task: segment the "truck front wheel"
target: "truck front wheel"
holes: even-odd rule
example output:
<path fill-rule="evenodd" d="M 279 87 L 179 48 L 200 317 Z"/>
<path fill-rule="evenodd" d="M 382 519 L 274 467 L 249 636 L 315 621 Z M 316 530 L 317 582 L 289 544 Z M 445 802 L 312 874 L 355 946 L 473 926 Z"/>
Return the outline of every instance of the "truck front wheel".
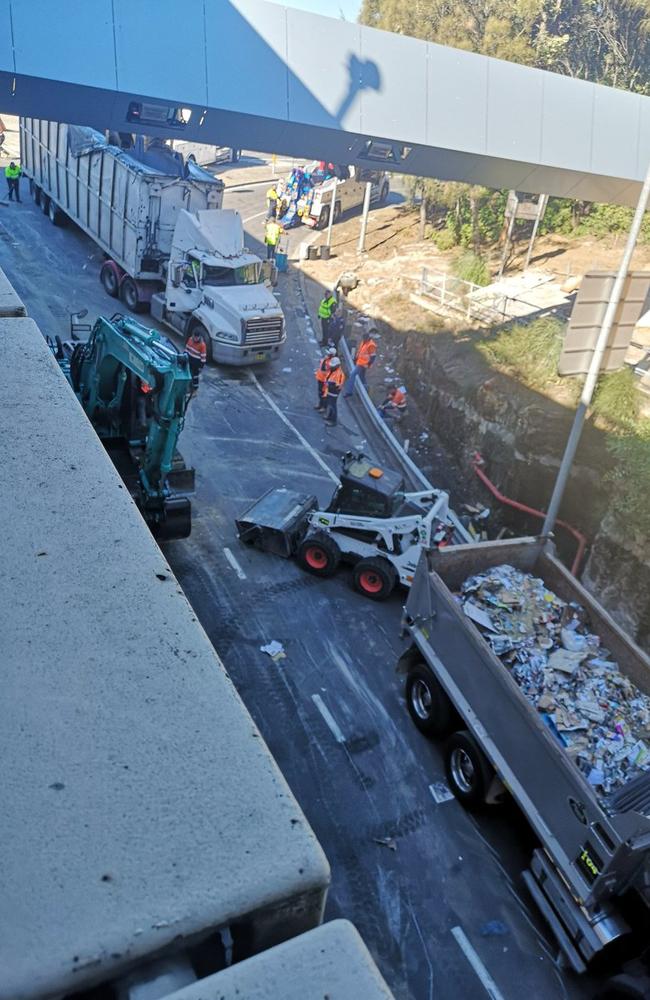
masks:
<path fill-rule="evenodd" d="M 452 732 L 457 719 L 453 704 L 438 681 L 424 664 L 419 663 L 412 666 L 406 678 L 405 691 L 408 711 L 416 727 L 429 738 L 445 738 Z"/>
<path fill-rule="evenodd" d="M 311 574 L 322 577 L 332 576 L 337 570 L 340 559 L 340 550 L 334 541 L 324 533 L 314 533 L 306 537 L 301 543 L 296 554 L 297 561 L 301 567 Z"/>
<path fill-rule="evenodd" d="M 487 795 L 495 775 L 494 769 L 472 735 L 466 730 L 457 732 L 450 737 L 445 748 L 445 770 L 450 789 L 463 806 L 470 811 L 478 809 L 486 804 Z"/>

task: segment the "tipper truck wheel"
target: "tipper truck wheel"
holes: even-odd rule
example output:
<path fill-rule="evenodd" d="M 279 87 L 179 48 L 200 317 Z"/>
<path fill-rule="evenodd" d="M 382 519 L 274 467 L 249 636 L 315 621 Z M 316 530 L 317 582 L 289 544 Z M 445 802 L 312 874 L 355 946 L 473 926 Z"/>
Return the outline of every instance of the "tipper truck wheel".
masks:
<path fill-rule="evenodd" d="M 471 811 L 480 808 L 486 804 L 487 795 L 495 775 L 494 769 L 472 735 L 466 730 L 457 732 L 450 737 L 445 748 L 445 767 L 447 779 L 452 792 L 465 808 Z"/>
<path fill-rule="evenodd" d="M 427 737 L 440 739 L 449 736 L 457 724 L 458 720 L 453 704 L 441 685 L 428 668 L 423 663 L 417 663 L 410 668 L 406 678 L 405 691 L 408 711 L 416 727 Z"/>
<path fill-rule="evenodd" d="M 340 561 L 340 550 L 334 541 L 324 533 L 314 533 L 306 537 L 301 543 L 296 554 L 297 561 L 302 568 L 316 576 L 325 577 L 331 576 L 335 573 Z"/>
<path fill-rule="evenodd" d="M 354 567 L 353 576 L 353 583 L 356 590 L 365 596 L 376 601 L 382 601 L 388 598 L 397 581 L 397 575 L 392 565 L 384 559 L 369 559 L 361 559 Z"/>
<path fill-rule="evenodd" d="M 146 310 L 146 303 L 142 302 L 140 298 L 137 284 L 129 275 L 123 277 L 119 287 L 119 297 L 128 310 L 134 313 L 139 313 Z"/>

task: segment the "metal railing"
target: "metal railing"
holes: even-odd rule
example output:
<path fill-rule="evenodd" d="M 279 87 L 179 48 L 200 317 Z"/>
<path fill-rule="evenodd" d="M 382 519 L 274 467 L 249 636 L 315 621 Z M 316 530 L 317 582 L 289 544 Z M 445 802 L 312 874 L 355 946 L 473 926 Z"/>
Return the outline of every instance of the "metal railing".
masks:
<path fill-rule="evenodd" d="M 446 314 L 451 313 L 463 316 L 465 320 L 491 326 L 517 319 L 525 321 L 531 314 L 536 315 L 551 312 L 562 312 L 564 307 L 560 304 L 545 306 L 529 302 L 521 297 L 495 292 L 488 292 L 485 287 L 445 273 L 432 272 L 423 267 L 419 283 L 419 293 Z"/>

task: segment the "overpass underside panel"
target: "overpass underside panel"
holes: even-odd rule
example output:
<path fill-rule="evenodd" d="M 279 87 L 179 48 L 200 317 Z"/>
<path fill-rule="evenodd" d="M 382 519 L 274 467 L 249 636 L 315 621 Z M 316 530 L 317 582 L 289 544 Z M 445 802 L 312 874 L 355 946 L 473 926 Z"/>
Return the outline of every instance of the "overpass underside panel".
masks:
<path fill-rule="evenodd" d="M 595 200 L 633 203 L 650 159 L 650 98 L 271 4 L 258 0 L 184 0 L 181 25 L 176 0 L 159 0 L 155 8 L 125 0 L 60 0 L 55 19 L 46 0 L 0 0 L 0 29 L 4 23 L 12 39 L 0 38 L 0 110 L 134 131 L 127 117 L 130 101 L 143 100 L 192 109 L 191 121 L 182 128 L 147 126 L 147 132 L 190 139 L 365 164 L 369 139 L 393 145 L 394 155 L 385 165 L 395 171 Z"/>

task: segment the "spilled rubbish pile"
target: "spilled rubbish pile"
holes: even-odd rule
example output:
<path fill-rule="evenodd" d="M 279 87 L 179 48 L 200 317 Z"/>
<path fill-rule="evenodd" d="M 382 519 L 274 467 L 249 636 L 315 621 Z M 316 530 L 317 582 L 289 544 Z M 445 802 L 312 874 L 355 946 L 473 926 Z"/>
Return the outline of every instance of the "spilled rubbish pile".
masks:
<path fill-rule="evenodd" d="M 598 636 L 590 632 L 587 614 L 580 605 L 563 601 L 546 587 L 542 580 L 503 564 L 467 579 L 462 586 L 459 599 L 464 612 L 480 629 L 484 637 L 598 795 L 606 796 L 650 767 L 650 699 L 623 675 Z"/>

